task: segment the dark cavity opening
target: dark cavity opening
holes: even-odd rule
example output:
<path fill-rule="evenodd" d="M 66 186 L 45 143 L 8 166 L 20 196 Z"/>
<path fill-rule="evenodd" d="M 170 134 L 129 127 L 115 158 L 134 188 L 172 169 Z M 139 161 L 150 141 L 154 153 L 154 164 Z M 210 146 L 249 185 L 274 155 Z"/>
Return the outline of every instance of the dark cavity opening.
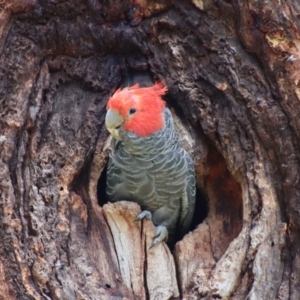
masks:
<path fill-rule="evenodd" d="M 196 195 L 195 210 L 191 225 L 190 230 L 191 231 L 195 229 L 200 223 L 202 223 L 207 216 L 208 214 L 208 200 L 204 193 L 197 187 L 196 190 Z"/>
<path fill-rule="evenodd" d="M 207 219 L 211 232 L 216 234 L 211 234 L 211 243 L 215 258 L 219 259 L 226 250 L 231 242 L 238 236 L 242 229 L 243 223 L 243 209 L 242 190 L 240 184 L 237 182 L 228 169 L 225 159 L 217 150 L 214 146 L 208 143 L 209 149 L 206 161 L 206 169 L 207 171 L 203 181 L 205 192 L 209 200 L 209 216 Z"/>
<path fill-rule="evenodd" d="M 99 179 L 98 182 L 97 187 L 97 191 L 98 203 L 101 207 L 108 202 L 106 198 L 106 181 L 107 163 L 104 169 L 103 169 Z"/>

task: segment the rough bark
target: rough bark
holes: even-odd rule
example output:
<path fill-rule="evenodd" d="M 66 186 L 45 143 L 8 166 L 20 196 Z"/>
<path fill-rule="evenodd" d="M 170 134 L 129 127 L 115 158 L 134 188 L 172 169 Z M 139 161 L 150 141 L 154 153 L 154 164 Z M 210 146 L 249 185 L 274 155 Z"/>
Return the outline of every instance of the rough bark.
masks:
<path fill-rule="evenodd" d="M 278 1 L 273 0 L 193 1 L 116 1 L 78 0 L 74 1 L 9 0 L 0 2 L 0 266 L 0 299 L 214 299 L 299 299 L 300 289 L 300 166 L 299 162 L 300 118 L 300 18 L 300 5 L 296 0 Z M 104 123 L 106 101 L 116 88 L 137 82 L 147 86 L 157 79 L 164 81 L 169 90 L 166 100 L 172 109 L 183 144 L 194 157 L 197 175 L 197 185 L 207 200 L 209 211 L 203 222 L 176 244 L 172 253 L 164 243 L 148 250 L 155 229 L 150 221 L 132 222 L 140 207 L 130 202 L 104 204 L 103 174 L 110 149 L 110 142 Z M 199 201 L 195 215 L 201 215 L 205 208 Z"/>

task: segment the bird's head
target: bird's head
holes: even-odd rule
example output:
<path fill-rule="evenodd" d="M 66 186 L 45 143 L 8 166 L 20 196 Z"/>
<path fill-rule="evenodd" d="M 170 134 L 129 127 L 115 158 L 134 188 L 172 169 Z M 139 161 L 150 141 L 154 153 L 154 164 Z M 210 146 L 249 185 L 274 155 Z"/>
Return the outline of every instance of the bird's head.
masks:
<path fill-rule="evenodd" d="M 147 137 L 160 130 L 164 127 L 164 118 L 163 114 L 165 103 L 160 97 L 167 92 L 167 88 L 161 83 L 157 83 L 153 86 L 140 88 L 138 84 L 131 87 L 125 88 L 122 90 L 118 89 L 110 99 L 107 104 L 107 110 L 105 124 L 108 130 L 115 139 L 120 139 L 119 129 L 121 128 L 127 132 L 131 132 L 141 137 Z"/>

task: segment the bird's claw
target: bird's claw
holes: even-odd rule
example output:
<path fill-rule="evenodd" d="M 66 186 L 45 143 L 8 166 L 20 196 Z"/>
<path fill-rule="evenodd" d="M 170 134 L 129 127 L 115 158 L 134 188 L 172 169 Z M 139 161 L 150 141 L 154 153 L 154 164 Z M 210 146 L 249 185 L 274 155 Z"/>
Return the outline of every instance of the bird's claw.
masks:
<path fill-rule="evenodd" d="M 167 241 L 168 237 L 168 231 L 166 227 L 162 225 L 160 225 L 156 227 L 155 238 L 152 243 L 149 249 L 149 250 L 159 243 L 163 241 Z"/>
<path fill-rule="evenodd" d="M 152 219 L 152 215 L 150 211 L 146 210 L 143 211 L 139 214 L 137 216 L 134 221 L 135 222 L 141 221 L 142 219 L 147 218 L 145 219 L 151 220 Z"/>
<path fill-rule="evenodd" d="M 166 227 L 162 225 L 160 225 L 156 227 L 156 229 L 154 239 L 149 249 L 149 250 L 159 243 L 163 241 L 167 241 L 168 237 L 168 231 Z M 146 218 L 146 219 L 151 220 L 152 218 L 152 214 L 151 212 L 147 210 L 143 210 L 142 212 L 138 214 L 134 221 L 135 222 L 141 221 L 142 220 Z"/>

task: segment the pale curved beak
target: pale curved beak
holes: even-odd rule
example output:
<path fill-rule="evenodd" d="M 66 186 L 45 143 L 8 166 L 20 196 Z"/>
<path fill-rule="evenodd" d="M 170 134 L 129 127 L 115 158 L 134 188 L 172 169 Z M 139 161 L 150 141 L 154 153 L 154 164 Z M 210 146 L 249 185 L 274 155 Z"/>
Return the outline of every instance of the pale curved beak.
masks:
<path fill-rule="evenodd" d="M 106 114 L 105 123 L 107 129 L 115 139 L 120 139 L 119 130 L 124 121 L 122 117 L 116 112 L 111 109 L 109 109 Z"/>

